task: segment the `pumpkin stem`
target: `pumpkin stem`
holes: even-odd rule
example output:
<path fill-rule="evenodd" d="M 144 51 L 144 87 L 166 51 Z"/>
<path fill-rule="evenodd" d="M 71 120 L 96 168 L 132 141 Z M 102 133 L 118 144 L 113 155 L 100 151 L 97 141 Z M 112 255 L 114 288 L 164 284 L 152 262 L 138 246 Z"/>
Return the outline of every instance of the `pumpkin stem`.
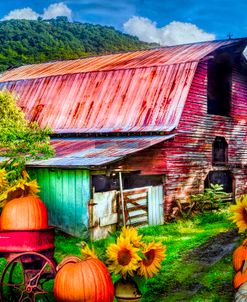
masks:
<path fill-rule="evenodd" d="M 59 271 L 62 267 L 68 263 L 77 263 L 82 261 L 82 259 L 78 257 L 74 256 L 68 256 L 64 258 L 61 263 L 57 266 L 56 270 Z"/>

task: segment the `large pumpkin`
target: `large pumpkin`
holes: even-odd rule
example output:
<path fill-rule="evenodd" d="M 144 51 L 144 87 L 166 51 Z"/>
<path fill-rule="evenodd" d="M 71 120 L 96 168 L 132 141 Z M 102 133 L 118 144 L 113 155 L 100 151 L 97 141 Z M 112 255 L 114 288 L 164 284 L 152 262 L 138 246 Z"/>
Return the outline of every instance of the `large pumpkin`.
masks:
<path fill-rule="evenodd" d="M 232 258 L 233 266 L 235 271 L 238 271 L 242 269 L 243 263 L 246 259 L 247 261 L 247 250 L 246 245 L 247 241 L 245 240 L 244 239 L 243 243 L 234 250 Z"/>
<path fill-rule="evenodd" d="M 66 257 L 61 263 L 58 267 L 58 272 L 56 275 L 54 283 L 54 295 L 57 302 L 113 302 L 114 298 L 114 287 L 110 275 L 107 270 L 106 266 L 99 260 L 94 258 L 90 258 L 83 260 L 77 257 Z"/>
<path fill-rule="evenodd" d="M 233 280 L 233 287 L 236 289 L 240 287 L 243 283 L 247 282 L 247 272 L 244 272 L 240 271 L 236 273 Z"/>
<path fill-rule="evenodd" d="M 22 230 L 39 229 L 43 229 L 48 227 L 48 216 L 46 207 L 42 201 L 36 196 L 29 195 L 29 196 L 12 199 L 11 201 L 7 202 L 2 211 L 0 222 L 0 229 L 5 230 Z"/>

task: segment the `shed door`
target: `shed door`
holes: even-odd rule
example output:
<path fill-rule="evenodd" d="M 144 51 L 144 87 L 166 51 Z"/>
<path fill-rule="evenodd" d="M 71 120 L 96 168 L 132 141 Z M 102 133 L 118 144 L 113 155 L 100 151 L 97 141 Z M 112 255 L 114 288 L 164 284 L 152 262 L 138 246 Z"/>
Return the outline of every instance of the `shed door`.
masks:
<path fill-rule="evenodd" d="M 163 186 L 161 185 L 157 186 L 155 186 L 149 187 L 148 204 L 148 213 L 149 225 L 162 225 L 164 222 L 164 205 Z"/>
<path fill-rule="evenodd" d="M 100 239 L 101 238 L 105 238 L 108 234 L 108 232 L 114 231 L 118 220 L 117 207 L 117 193 L 116 189 L 111 191 L 94 193 L 93 198 L 89 204 L 90 228 L 90 236 L 92 240 Z"/>

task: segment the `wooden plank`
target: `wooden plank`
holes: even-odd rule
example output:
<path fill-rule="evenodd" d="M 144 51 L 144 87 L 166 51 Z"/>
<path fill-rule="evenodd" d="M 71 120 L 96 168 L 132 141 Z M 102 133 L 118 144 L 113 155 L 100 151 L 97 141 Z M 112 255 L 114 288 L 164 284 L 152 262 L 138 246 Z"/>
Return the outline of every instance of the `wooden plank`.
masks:
<path fill-rule="evenodd" d="M 136 189 L 124 190 L 123 195 L 124 193 L 124 197 L 130 195 L 130 194 L 132 195 L 136 194 L 145 193 L 147 192 L 147 188 L 142 188 L 144 189 Z"/>
<path fill-rule="evenodd" d="M 55 207 L 56 217 L 56 222 L 55 220 L 56 225 L 62 228 L 63 224 L 63 214 L 64 212 L 63 207 L 64 203 L 63 184 L 63 170 L 59 169 L 56 169 L 56 195 L 54 199 L 51 201 L 54 203 Z"/>
<path fill-rule="evenodd" d="M 81 192 L 77 202 L 79 203 L 77 204 L 81 204 L 82 222 L 81 220 L 82 225 L 85 229 L 85 227 L 87 228 L 89 224 L 88 209 L 88 204 L 91 196 L 90 187 L 90 171 L 86 170 L 77 170 L 76 173 L 81 175 L 81 182 L 80 186 L 81 188 Z M 81 201 L 82 199 L 82 203 Z"/>
<path fill-rule="evenodd" d="M 127 207 L 128 214 L 129 213 L 134 212 L 140 210 L 141 210 L 145 212 L 149 211 L 148 210 L 148 206 L 146 205 L 140 206 L 142 205 L 138 205 L 134 207 Z"/>
<path fill-rule="evenodd" d="M 125 197 L 125 202 L 129 203 L 133 203 L 134 204 L 139 203 L 137 202 L 147 198 L 147 194 L 144 195 L 139 197 L 137 197 L 129 196 L 129 195 Z"/>
<path fill-rule="evenodd" d="M 89 171 L 85 170 L 75 170 L 75 234 L 78 236 L 85 237 L 87 234 L 87 230 L 89 226 L 88 209 L 88 204 L 90 197 L 90 176 Z"/>
<path fill-rule="evenodd" d="M 125 224 L 127 225 L 137 227 L 146 226 L 147 225 L 147 221 L 146 220 L 144 221 L 137 221 L 133 223 L 131 222 L 132 223 L 128 222 Z"/>
<path fill-rule="evenodd" d="M 102 226 L 107 226 L 115 224 L 118 222 L 118 217 L 117 213 L 112 214 L 111 216 L 107 215 L 107 216 L 100 217 L 100 221 L 99 225 Z"/>
<path fill-rule="evenodd" d="M 44 168 L 40 168 L 33 173 L 35 174 L 41 187 L 40 196 L 47 206 L 49 218 L 49 224 L 54 225 L 66 232 L 72 235 L 79 236 L 87 236 L 88 220 L 88 203 L 90 196 L 90 178 L 89 171 L 77 170 L 52 169 Z"/>
<path fill-rule="evenodd" d="M 63 173 L 62 183 L 63 201 L 62 205 L 60 204 L 57 209 L 58 211 L 59 209 L 61 213 L 62 212 L 63 221 L 62 222 L 63 228 L 67 230 L 67 232 L 71 232 L 70 227 L 70 223 L 71 221 L 73 225 L 72 218 L 73 220 L 73 205 L 71 204 L 71 200 L 73 200 L 73 196 L 70 197 L 70 193 L 69 180 L 68 170 L 64 170 Z"/>

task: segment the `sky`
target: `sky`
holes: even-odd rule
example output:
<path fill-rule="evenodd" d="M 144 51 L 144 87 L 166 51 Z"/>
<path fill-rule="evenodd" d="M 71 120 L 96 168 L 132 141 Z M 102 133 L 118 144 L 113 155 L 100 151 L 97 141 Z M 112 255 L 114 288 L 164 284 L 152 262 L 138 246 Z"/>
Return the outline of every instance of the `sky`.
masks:
<path fill-rule="evenodd" d="M 112 26 L 123 32 L 137 36 L 140 40 L 148 42 L 155 42 L 164 46 L 170 45 L 219 39 L 228 39 L 229 35 L 233 38 L 243 37 L 247 36 L 247 20 L 246 16 L 247 6 L 246 0 L 181 0 L 66 0 L 62 2 L 54 0 L 2 0 L 0 3 L 0 17 L 1 21 L 12 19 L 36 19 L 40 17 L 44 19 L 50 19 L 59 16 L 67 16 L 70 21 L 77 21 Z"/>

